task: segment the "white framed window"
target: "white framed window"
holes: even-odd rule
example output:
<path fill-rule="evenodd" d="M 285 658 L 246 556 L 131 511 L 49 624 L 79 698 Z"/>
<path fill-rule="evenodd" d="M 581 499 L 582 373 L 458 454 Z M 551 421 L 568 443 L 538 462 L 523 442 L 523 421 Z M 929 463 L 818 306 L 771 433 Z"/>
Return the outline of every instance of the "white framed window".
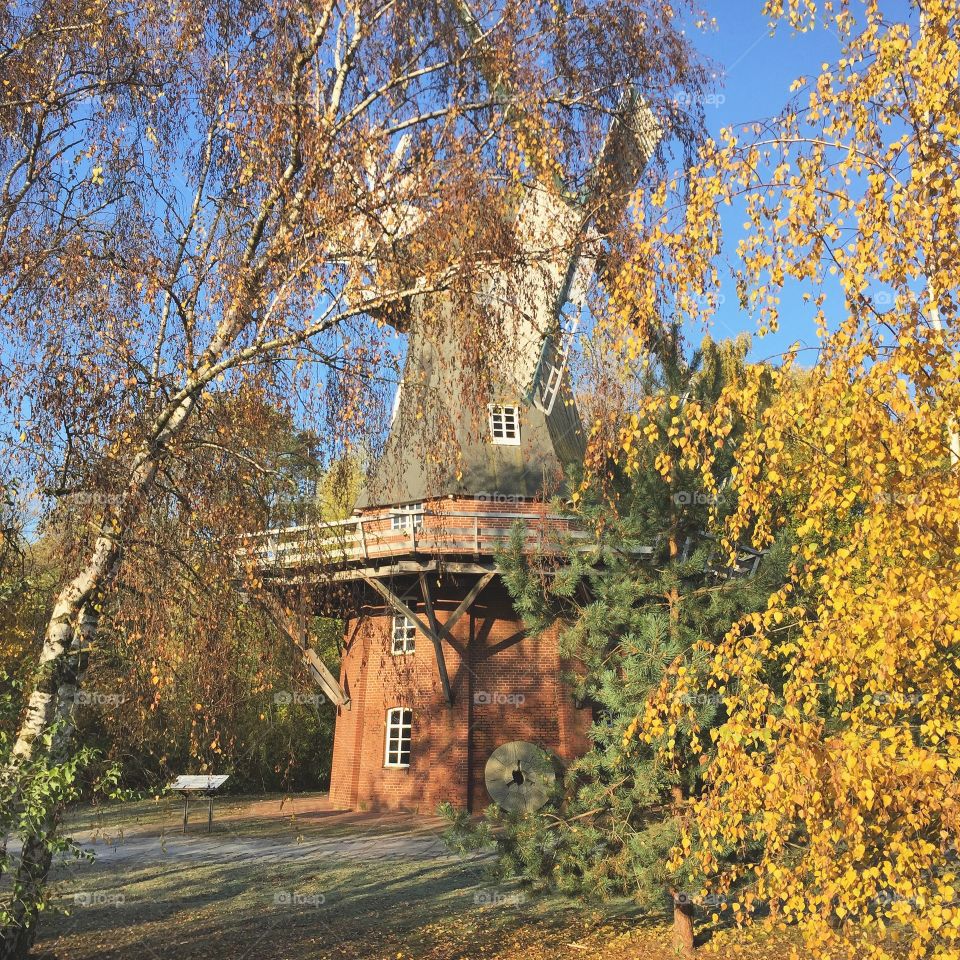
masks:
<path fill-rule="evenodd" d="M 403 530 L 420 529 L 423 525 L 423 502 L 418 502 L 405 505 L 394 509 L 391 518 L 391 529 L 396 530 Z"/>
<path fill-rule="evenodd" d="M 507 445 L 520 445 L 520 430 L 519 407 L 515 405 L 491 404 L 489 408 L 490 430 L 491 439 L 494 444 Z"/>
<path fill-rule="evenodd" d="M 385 767 L 407 768 L 410 764 L 412 729 L 412 710 L 404 707 L 396 707 L 387 711 L 385 759 Z"/>
<path fill-rule="evenodd" d="M 392 655 L 410 654 L 415 652 L 415 644 L 416 628 L 414 622 L 408 617 L 402 614 L 394 614 L 392 620 Z"/>

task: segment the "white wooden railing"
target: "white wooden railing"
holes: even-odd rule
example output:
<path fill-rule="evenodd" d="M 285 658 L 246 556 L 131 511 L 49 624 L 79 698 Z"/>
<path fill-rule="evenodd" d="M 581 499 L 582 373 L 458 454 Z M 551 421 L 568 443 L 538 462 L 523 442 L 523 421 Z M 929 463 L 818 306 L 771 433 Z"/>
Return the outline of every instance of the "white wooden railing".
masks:
<path fill-rule="evenodd" d="M 455 511 L 394 508 L 387 511 L 362 515 L 343 520 L 273 529 L 247 538 L 245 546 L 238 552 L 240 557 L 256 555 L 258 565 L 288 569 L 322 564 L 335 565 L 382 559 L 413 553 L 440 555 L 490 556 L 507 545 L 518 521 L 523 521 L 524 550 L 561 553 L 573 542 L 588 549 L 593 539 L 588 532 L 577 528 L 572 518 L 555 514 Z"/>

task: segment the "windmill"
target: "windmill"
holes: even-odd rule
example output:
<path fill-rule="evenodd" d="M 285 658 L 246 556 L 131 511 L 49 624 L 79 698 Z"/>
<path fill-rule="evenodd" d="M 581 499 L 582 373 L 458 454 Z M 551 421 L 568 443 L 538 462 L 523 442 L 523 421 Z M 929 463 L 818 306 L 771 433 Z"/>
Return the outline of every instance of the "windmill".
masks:
<path fill-rule="evenodd" d="M 568 360 L 593 275 L 613 268 L 604 262 L 605 243 L 661 138 L 661 128 L 644 99 L 631 91 L 621 102 L 583 191 L 574 198 L 543 176 L 522 185 L 510 208 L 511 259 L 475 265 L 467 306 L 451 292 L 414 292 L 400 310 L 380 316 L 407 338 L 406 359 L 386 445 L 356 504 L 353 519 L 337 524 L 337 541 L 320 554 L 342 558 L 324 576 L 357 585 L 355 609 L 341 611 L 346 621 L 339 681 L 319 666 L 314 672 L 337 709 L 330 799 L 339 808 L 434 808 L 445 799 L 470 809 L 494 801 L 516 809 L 533 810 L 548 798 L 554 759 L 566 763 L 586 748 L 591 716 L 575 704 L 566 685 L 556 632 L 529 635 L 498 572 L 496 556 L 516 523 L 533 548 L 542 549 L 544 525 L 583 537 L 567 517 L 550 515 L 545 496 L 563 490 L 565 467 L 582 459 L 585 443 L 571 385 Z M 428 226 L 429 213 L 415 205 L 417 168 L 406 161 L 411 141 L 403 139 L 380 161 L 371 157 L 356 175 L 377 217 L 358 213 L 335 242 L 347 276 L 346 295 L 372 311 L 382 300 L 378 277 L 392 275 L 391 252 Z M 497 340 L 485 409 L 478 410 L 474 371 L 477 320 L 481 345 Z M 297 584 L 308 583 L 311 552 L 294 531 L 292 542 L 276 547 Z"/>

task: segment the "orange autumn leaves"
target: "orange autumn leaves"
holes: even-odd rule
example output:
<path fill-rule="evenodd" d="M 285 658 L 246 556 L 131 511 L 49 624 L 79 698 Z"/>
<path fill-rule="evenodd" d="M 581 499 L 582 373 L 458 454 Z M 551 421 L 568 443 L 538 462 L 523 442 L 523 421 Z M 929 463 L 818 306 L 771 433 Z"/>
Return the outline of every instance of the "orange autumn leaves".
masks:
<path fill-rule="evenodd" d="M 813 938 L 828 936 L 867 951 L 857 940 L 871 927 L 907 926 L 914 956 L 947 955 L 960 934 L 952 860 L 960 831 L 957 644 L 960 619 L 960 488 L 947 444 L 950 426 L 947 407 L 921 407 L 905 395 L 899 379 L 913 349 L 903 347 L 854 380 L 834 366 L 792 383 L 786 373 L 776 375 L 781 390 L 766 407 L 751 410 L 757 425 L 739 441 L 738 468 L 730 481 L 739 501 L 725 528 L 729 544 L 749 539 L 760 548 L 782 522 L 796 524 L 795 562 L 789 585 L 769 599 L 768 610 L 740 622 L 710 654 L 703 673 L 676 675 L 673 695 L 653 704 L 635 729 L 652 739 L 692 712 L 678 692 L 718 691 L 729 718 L 716 734 L 706 796 L 693 807 L 684 852 L 693 851 L 710 882 L 727 892 L 752 875 L 749 895 L 776 906 L 777 921 L 801 921 Z M 717 410 L 705 427 L 698 411 L 676 430 L 676 457 L 708 464 L 729 429 Z M 743 390 L 733 398 L 742 414 L 751 408 Z M 883 957 L 885 948 L 874 942 L 868 947 Z"/>

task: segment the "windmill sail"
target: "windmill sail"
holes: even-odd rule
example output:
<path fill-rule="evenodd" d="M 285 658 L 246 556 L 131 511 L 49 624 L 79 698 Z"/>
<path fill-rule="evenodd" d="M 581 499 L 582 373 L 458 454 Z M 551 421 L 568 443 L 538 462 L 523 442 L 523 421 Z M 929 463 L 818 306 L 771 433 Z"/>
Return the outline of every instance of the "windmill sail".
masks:
<path fill-rule="evenodd" d="M 556 302 L 556 322 L 544 337 L 536 365 L 527 388 L 527 399 L 547 415 L 551 414 L 562 391 L 569 357 L 580 322 L 590 281 L 594 273 L 600 245 L 600 234 L 609 234 L 615 227 L 639 178 L 651 159 L 662 137 L 660 124 L 643 98 L 632 92 L 626 96 L 604 143 L 587 192 L 586 207 L 592 215 L 595 226 L 575 247 L 567 272 L 567 281 Z"/>
<path fill-rule="evenodd" d="M 624 212 L 630 193 L 660 140 L 660 129 L 645 100 L 630 93 L 612 124 L 583 198 L 572 203 L 551 183 L 526 183 L 513 220 L 515 254 L 511 262 L 478 266 L 473 305 L 458 303 L 451 294 L 412 297 L 404 316 L 408 345 L 402 383 L 384 453 L 356 507 L 413 502 L 440 496 L 482 496 L 492 491 L 501 496 L 528 498 L 561 491 L 566 466 L 583 459 L 584 437 L 569 378 L 569 358 L 590 283 L 602 253 L 602 239 Z M 516 443 L 492 444 L 477 385 L 476 343 L 478 322 L 488 325 L 478 339 L 488 349 L 492 367 L 489 389 L 490 417 L 505 405 L 518 412 Z M 393 220 L 404 234 L 418 226 L 418 211 L 402 209 Z M 380 179 L 389 181 L 400 164 L 396 161 Z"/>

